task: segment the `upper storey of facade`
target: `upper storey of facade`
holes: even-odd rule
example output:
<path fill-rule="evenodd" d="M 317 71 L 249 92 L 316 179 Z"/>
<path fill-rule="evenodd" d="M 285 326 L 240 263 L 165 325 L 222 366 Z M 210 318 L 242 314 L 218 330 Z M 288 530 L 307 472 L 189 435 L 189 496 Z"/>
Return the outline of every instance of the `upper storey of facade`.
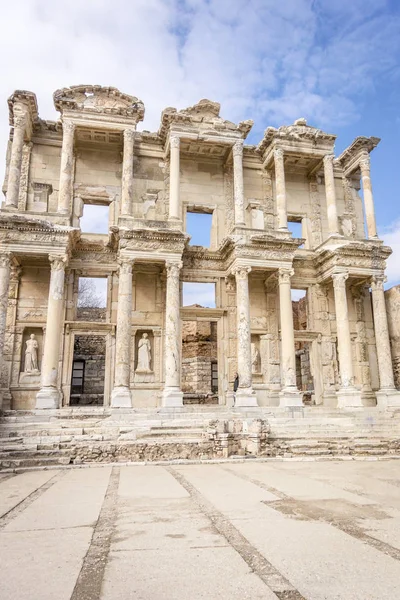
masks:
<path fill-rule="evenodd" d="M 363 252 L 385 252 L 377 236 L 370 173 L 369 155 L 379 142 L 378 138 L 358 137 L 338 158 L 334 156 L 335 136 L 309 126 L 303 118 L 288 126 L 268 127 L 259 145 L 246 145 L 245 140 L 253 124 L 250 120 L 235 124 L 221 118 L 219 103 L 206 100 L 186 109 L 166 108 L 162 114 L 158 132 L 137 131 L 137 124 L 144 119 L 144 105 L 138 98 L 125 94 L 114 88 L 82 85 L 58 90 L 54 93 L 54 103 L 62 118 L 56 122 L 40 119 L 35 94 L 27 91 L 17 91 L 8 99 L 11 129 L 4 186 L 3 222 L 24 217 L 32 222 L 45 221 L 53 228 L 68 230 L 76 241 L 80 236 L 80 221 L 86 204 L 109 206 L 109 235 L 105 234 L 103 244 L 117 243 L 123 238 L 156 231 L 165 238 L 181 236 L 182 248 L 191 244 L 186 233 L 186 215 L 192 212 L 212 214 L 210 252 L 228 253 L 234 246 L 246 244 L 255 251 L 273 249 L 298 257 L 318 254 L 327 257 L 339 249 L 348 246 Z M 301 223 L 301 240 L 290 233 L 291 222 Z"/>

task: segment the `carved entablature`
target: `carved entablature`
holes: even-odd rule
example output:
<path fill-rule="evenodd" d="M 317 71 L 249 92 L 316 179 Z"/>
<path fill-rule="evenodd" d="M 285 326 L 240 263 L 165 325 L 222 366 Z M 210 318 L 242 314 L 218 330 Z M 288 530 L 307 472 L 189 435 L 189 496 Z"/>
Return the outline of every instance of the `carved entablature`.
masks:
<path fill-rule="evenodd" d="M 229 269 L 233 261 L 239 258 L 248 260 L 253 264 L 263 268 L 277 268 L 279 261 L 286 263 L 292 264 L 295 252 L 298 246 L 298 240 L 289 238 L 281 239 L 265 234 L 247 237 L 245 236 L 230 236 L 223 240 L 220 250 L 226 257 L 226 261 L 227 269 Z"/>
<path fill-rule="evenodd" d="M 176 131 L 181 131 L 204 136 L 216 136 L 245 139 L 253 126 L 253 120 L 242 121 L 237 125 L 220 117 L 220 104 L 207 99 L 202 99 L 195 105 L 179 111 L 175 108 L 169 107 L 162 112 L 160 128 L 158 134 L 164 144 L 172 127 Z"/>
<path fill-rule="evenodd" d="M 38 121 L 38 109 L 36 95 L 32 92 L 24 90 L 17 90 L 8 98 L 9 114 L 9 122 L 10 126 L 16 126 L 16 119 L 23 118 L 24 124 L 29 136 L 30 136 L 33 127 Z"/>
<path fill-rule="evenodd" d="M 204 271 L 213 271 L 224 272 L 226 269 L 226 257 L 219 251 L 213 251 L 199 247 L 193 247 L 191 248 L 186 248 L 183 254 L 183 266 L 185 270 Z"/>
<path fill-rule="evenodd" d="M 306 119 L 298 119 L 291 125 L 277 128 L 273 127 L 268 127 L 265 131 L 263 138 L 257 147 L 257 151 L 262 157 L 266 166 L 273 162 L 273 152 L 275 148 L 281 148 L 285 154 L 296 153 L 300 156 L 305 155 L 319 159 L 328 153 L 333 152 L 336 135 L 326 133 L 321 130 L 307 125 Z M 310 169 L 315 168 L 318 163 L 310 165 Z"/>
<path fill-rule="evenodd" d="M 380 142 L 380 138 L 359 136 L 354 140 L 350 146 L 343 151 L 339 157 L 335 160 L 335 164 L 340 166 L 343 170 L 345 176 L 349 176 L 355 171 L 359 169 L 360 161 L 370 153 Z"/>
<path fill-rule="evenodd" d="M 126 251 L 133 250 L 135 255 L 139 254 L 143 255 L 143 259 L 147 260 L 153 256 L 162 260 L 164 253 L 182 254 L 190 237 L 185 233 L 170 230 L 160 231 L 155 231 L 140 229 L 135 229 L 131 230 L 119 229 L 119 248 Z"/>
<path fill-rule="evenodd" d="M 392 252 L 390 248 L 379 243 L 355 242 L 333 250 L 326 250 L 317 255 L 315 259 L 317 274 L 319 281 L 323 281 L 330 277 L 335 268 L 340 267 L 346 268 L 351 276 L 370 276 L 378 271 L 383 271 L 386 267 L 386 261 Z"/>
<path fill-rule="evenodd" d="M 74 244 L 79 230 L 67 227 L 60 228 L 48 221 L 15 215 L 0 215 L 0 243 L 3 248 L 11 251 L 17 254 L 21 252 L 37 255 L 47 255 L 50 250 L 54 252 L 59 250 L 65 252 Z"/>
<path fill-rule="evenodd" d="M 97 85 L 80 85 L 61 89 L 56 91 L 53 95 L 54 103 L 56 110 L 63 114 L 67 112 L 76 112 L 96 115 L 119 116 L 127 118 L 136 124 L 144 119 L 144 103 L 137 98 L 120 92 L 117 88 L 111 87 L 104 87 Z"/>

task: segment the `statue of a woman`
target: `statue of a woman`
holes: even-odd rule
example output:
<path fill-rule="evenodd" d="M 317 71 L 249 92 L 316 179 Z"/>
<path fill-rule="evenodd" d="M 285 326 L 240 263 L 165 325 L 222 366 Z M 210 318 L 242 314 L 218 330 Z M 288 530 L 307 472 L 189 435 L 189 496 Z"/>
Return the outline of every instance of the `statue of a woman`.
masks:
<path fill-rule="evenodd" d="M 142 337 L 139 341 L 138 346 L 138 362 L 136 372 L 147 373 L 151 372 L 151 367 L 150 369 L 151 361 L 151 343 L 149 339 L 147 333 L 143 333 Z"/>
<path fill-rule="evenodd" d="M 25 360 L 25 366 L 24 373 L 39 373 L 38 364 L 38 343 L 36 339 L 34 334 L 31 334 L 29 339 L 26 341 Z"/>
<path fill-rule="evenodd" d="M 260 354 L 258 349 L 255 343 L 251 343 L 251 354 L 252 372 L 253 374 L 258 373 L 259 369 L 259 364 Z"/>

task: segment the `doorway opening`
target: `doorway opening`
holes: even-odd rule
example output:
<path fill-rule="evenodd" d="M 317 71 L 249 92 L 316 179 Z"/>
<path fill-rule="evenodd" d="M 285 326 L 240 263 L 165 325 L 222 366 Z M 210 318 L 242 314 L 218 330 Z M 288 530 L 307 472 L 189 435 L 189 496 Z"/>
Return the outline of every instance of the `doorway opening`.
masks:
<path fill-rule="evenodd" d="M 202 320 L 182 321 L 182 380 L 183 404 L 218 404 L 218 376 L 217 331 L 217 322 Z"/>
<path fill-rule="evenodd" d="M 315 403 L 314 376 L 313 378 L 311 355 L 312 343 L 305 340 L 301 340 L 301 334 L 295 335 L 296 369 L 296 381 L 297 387 L 303 394 L 303 403 L 306 405 L 311 405 Z M 295 332 L 303 332 L 309 330 L 308 299 L 306 289 L 292 289 L 292 295 L 293 322 Z"/>
<path fill-rule="evenodd" d="M 105 336 L 99 335 L 75 335 L 71 385 L 70 405 L 86 406 L 91 405 L 98 406 L 104 404 L 105 366 L 106 360 L 106 340 Z"/>

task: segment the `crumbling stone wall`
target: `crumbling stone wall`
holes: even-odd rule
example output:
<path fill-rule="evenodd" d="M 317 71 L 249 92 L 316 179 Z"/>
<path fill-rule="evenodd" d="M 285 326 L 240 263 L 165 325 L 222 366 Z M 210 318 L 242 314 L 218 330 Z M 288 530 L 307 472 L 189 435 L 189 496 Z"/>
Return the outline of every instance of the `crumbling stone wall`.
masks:
<path fill-rule="evenodd" d="M 78 399 L 75 394 L 70 403 L 85 404 L 103 404 L 104 398 L 105 363 L 106 341 L 104 336 L 99 336 L 87 335 L 85 336 L 76 336 L 74 346 L 74 361 L 83 360 L 85 365 L 84 372 L 84 379 L 83 392 Z"/>
<path fill-rule="evenodd" d="M 212 395 L 213 391 L 211 388 L 211 368 L 212 363 L 217 361 L 217 336 L 216 323 L 204 321 L 184 321 L 182 328 L 182 392 L 189 394 Z"/>

